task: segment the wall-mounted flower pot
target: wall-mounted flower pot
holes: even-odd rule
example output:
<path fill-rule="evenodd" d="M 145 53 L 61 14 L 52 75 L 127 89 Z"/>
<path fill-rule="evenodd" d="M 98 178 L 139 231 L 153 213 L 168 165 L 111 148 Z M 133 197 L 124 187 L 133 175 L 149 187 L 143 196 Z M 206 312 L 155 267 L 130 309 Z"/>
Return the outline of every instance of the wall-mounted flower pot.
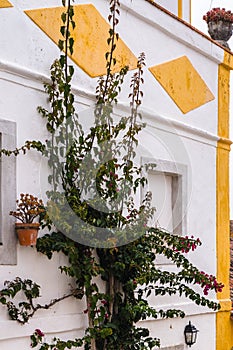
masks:
<path fill-rule="evenodd" d="M 31 246 L 36 245 L 37 240 L 38 232 L 40 225 L 39 223 L 16 223 L 15 226 L 16 233 L 17 233 L 20 245 L 25 246 Z"/>
<path fill-rule="evenodd" d="M 209 33 L 211 38 L 216 41 L 223 46 L 229 49 L 230 49 L 228 44 L 227 41 L 231 38 L 232 34 L 232 23 L 230 22 L 220 20 L 218 21 L 210 21 L 208 24 L 208 33 Z"/>

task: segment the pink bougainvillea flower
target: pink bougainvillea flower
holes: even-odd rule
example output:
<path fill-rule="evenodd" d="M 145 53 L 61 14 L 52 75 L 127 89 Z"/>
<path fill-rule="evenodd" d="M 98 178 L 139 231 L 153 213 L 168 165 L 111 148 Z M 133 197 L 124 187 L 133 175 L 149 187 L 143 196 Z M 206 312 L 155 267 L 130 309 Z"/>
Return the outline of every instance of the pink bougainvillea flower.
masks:
<path fill-rule="evenodd" d="M 42 337 L 44 336 L 44 334 L 40 329 L 36 329 L 35 331 L 37 334 L 38 335 Z"/>

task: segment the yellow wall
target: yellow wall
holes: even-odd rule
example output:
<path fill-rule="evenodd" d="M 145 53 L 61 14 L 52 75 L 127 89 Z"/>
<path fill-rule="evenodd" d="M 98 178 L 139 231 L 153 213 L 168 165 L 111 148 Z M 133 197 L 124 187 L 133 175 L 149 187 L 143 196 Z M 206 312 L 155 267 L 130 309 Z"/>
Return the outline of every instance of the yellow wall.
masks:
<path fill-rule="evenodd" d="M 229 211 L 229 159 L 230 145 L 231 143 L 229 139 L 229 97 L 230 71 L 233 67 L 232 55 L 225 53 L 224 62 L 219 66 L 218 79 L 218 135 L 220 138 L 217 145 L 216 174 L 217 188 L 216 209 L 217 213 L 216 222 L 217 266 L 217 279 L 225 285 L 223 292 L 217 295 L 222 309 L 216 314 L 216 350 L 230 350 L 233 345 L 233 323 L 230 318 L 231 307 L 229 283 L 230 257 L 230 235 L 229 224 L 230 220 Z"/>

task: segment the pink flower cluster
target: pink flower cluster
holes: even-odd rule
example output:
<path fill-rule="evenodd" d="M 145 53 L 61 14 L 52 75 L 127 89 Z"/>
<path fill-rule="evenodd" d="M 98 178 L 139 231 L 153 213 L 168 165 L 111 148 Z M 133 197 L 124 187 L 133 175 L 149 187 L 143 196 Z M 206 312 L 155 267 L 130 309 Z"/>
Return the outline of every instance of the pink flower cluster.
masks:
<path fill-rule="evenodd" d="M 43 339 L 42 338 L 44 337 L 44 333 L 39 329 L 35 329 L 34 333 L 33 334 L 32 336 L 31 334 L 31 342 L 30 347 L 33 348 L 39 344 L 42 343 Z M 56 350 L 55 348 L 54 350 Z"/>
<path fill-rule="evenodd" d="M 200 276 L 196 277 L 196 283 L 202 285 L 200 286 L 205 288 L 203 289 L 204 295 L 208 295 L 210 289 L 211 290 L 215 290 L 215 292 L 222 292 L 222 290 L 224 286 L 222 283 L 218 283 L 215 276 L 206 274 L 204 271 L 201 271 L 200 273 L 202 277 L 200 279 Z"/>
<path fill-rule="evenodd" d="M 214 8 L 209 11 L 203 16 L 203 20 L 204 20 L 208 23 L 212 21 L 213 22 L 217 22 L 221 20 L 227 22 L 233 23 L 233 14 L 230 10 L 226 11 L 225 8 Z"/>
<path fill-rule="evenodd" d="M 173 250 L 176 252 L 180 251 L 180 252 L 184 253 L 188 253 L 190 250 L 194 251 L 197 247 L 197 245 L 201 245 L 201 242 L 199 238 L 195 239 L 193 238 L 195 237 L 191 236 L 191 239 L 187 236 L 183 237 L 180 237 L 179 239 L 179 243 L 175 246 L 173 246 Z"/>
<path fill-rule="evenodd" d="M 44 335 L 44 334 L 40 329 L 36 329 L 35 332 L 39 337 L 43 337 Z"/>

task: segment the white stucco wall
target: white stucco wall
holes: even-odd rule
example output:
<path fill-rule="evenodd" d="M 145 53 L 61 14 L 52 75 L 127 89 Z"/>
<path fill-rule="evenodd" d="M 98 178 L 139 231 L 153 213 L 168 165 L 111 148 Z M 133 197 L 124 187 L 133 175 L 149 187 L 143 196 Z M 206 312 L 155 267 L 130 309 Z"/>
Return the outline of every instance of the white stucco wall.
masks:
<path fill-rule="evenodd" d="M 223 50 L 186 26 L 143 0 L 122 0 L 121 19 L 119 27 L 120 36 L 136 55 L 145 51 L 147 68 L 183 56 L 187 56 L 215 96 L 214 100 L 184 115 L 147 69 L 145 69 L 144 100 L 141 110 L 143 119 L 148 125 L 146 130 L 140 135 L 140 156 L 164 160 L 185 165 L 187 169 L 187 186 L 186 193 L 187 205 L 185 209 L 187 233 L 200 238 L 203 242 L 203 246 L 189 256 L 193 262 L 206 272 L 216 274 L 216 249 L 215 245 L 216 215 L 215 201 L 216 195 L 215 171 L 216 167 L 217 116 L 217 77 L 218 65 L 223 59 Z M 17 122 L 17 143 L 19 147 L 26 139 L 36 139 L 45 140 L 47 136 L 46 125 L 36 111 L 37 105 L 46 105 L 46 96 L 43 90 L 43 82 L 49 75 L 49 68 L 54 58 L 59 55 L 59 51 L 55 45 L 22 11 L 31 8 L 60 6 L 60 2 L 55 0 L 29 4 L 26 0 L 21 2 L 11 1 L 14 7 L 0 10 L 0 29 L 3 34 L 0 39 L 0 118 Z M 84 303 L 67 300 L 47 311 L 38 313 L 25 327 L 9 320 L 4 308 L 0 306 L 0 350 L 7 350 L 25 350 L 30 348 L 29 336 L 36 328 L 40 328 L 49 336 L 57 335 L 67 338 L 78 335 L 86 321 L 83 315 Z M 162 305 L 183 308 L 188 316 L 185 320 L 149 321 L 148 324 L 154 336 L 161 337 L 163 347 L 184 344 L 183 329 L 190 319 L 200 331 L 197 344 L 192 348 L 198 350 L 213 350 L 215 346 L 215 314 L 184 299 L 165 297 L 153 301 L 158 307 Z M 17 276 L 29 278 L 42 285 L 42 301 L 47 302 L 52 298 L 63 295 L 69 290 L 69 279 L 59 273 L 57 267 L 61 265 L 63 258 L 56 254 L 52 262 L 32 249 L 18 246 L 18 262 L 16 266 L 0 266 L 0 289 L 5 280 L 11 280 Z M 18 156 L 17 161 L 17 195 L 21 192 L 29 192 L 45 198 L 46 182 L 45 168 L 37 152 L 31 152 L 26 156 Z M 96 80 L 87 76 L 79 67 L 75 67 L 74 88 L 76 102 L 78 110 L 84 110 L 94 103 L 94 96 Z M 130 77 L 128 77 L 120 97 L 118 113 L 123 113 L 126 109 Z M 93 3 L 106 19 L 108 13 L 107 2 L 102 0 L 93 0 L 88 3 Z M 83 0 L 74 3 L 85 3 L 87 2 Z M 173 268 L 169 264 L 163 268 Z"/>

